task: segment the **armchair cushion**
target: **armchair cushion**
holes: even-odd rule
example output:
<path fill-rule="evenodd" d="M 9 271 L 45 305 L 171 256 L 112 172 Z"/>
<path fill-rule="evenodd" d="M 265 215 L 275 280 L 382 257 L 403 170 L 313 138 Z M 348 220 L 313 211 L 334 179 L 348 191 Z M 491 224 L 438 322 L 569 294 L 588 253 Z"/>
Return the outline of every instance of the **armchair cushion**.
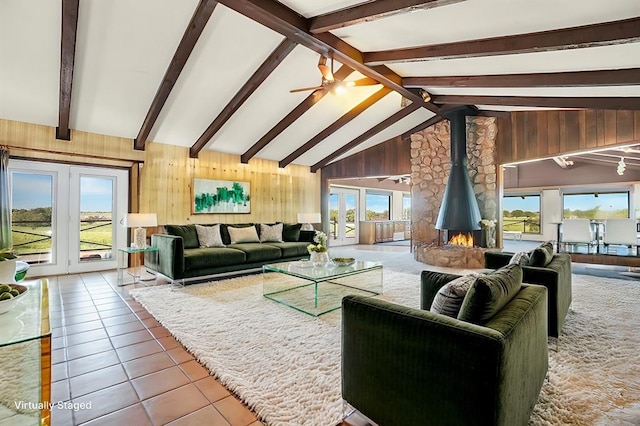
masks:
<path fill-rule="evenodd" d="M 513 255 L 509 261 L 509 264 L 517 264 L 521 266 L 525 266 L 529 265 L 530 260 L 530 256 L 528 252 L 518 252 Z"/>
<path fill-rule="evenodd" d="M 470 274 L 455 279 L 444 285 L 437 293 L 430 308 L 430 311 L 436 313 L 448 316 L 456 319 L 458 315 L 464 299 L 468 291 L 477 278 L 478 274 Z"/>
<path fill-rule="evenodd" d="M 553 250 L 553 246 L 551 242 L 545 242 L 532 251 L 530 255 L 529 266 L 545 267 L 550 263 L 554 255 Z"/>
<path fill-rule="evenodd" d="M 457 318 L 460 320 L 477 324 L 484 324 L 489 320 L 509 302 L 520 290 L 522 283 L 522 269 L 520 265 L 512 264 L 485 275 L 479 275 L 470 288 L 463 302 Z"/>

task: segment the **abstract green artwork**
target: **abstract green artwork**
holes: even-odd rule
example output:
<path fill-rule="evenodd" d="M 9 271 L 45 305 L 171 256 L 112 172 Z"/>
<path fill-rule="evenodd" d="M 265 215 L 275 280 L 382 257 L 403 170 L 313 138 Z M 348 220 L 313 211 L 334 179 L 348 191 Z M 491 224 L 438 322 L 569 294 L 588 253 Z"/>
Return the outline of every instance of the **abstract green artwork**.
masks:
<path fill-rule="evenodd" d="M 195 178 L 193 185 L 193 214 L 200 214 L 223 213 L 250 213 L 250 182 L 244 182 L 227 181 L 219 180 L 203 179 Z"/>

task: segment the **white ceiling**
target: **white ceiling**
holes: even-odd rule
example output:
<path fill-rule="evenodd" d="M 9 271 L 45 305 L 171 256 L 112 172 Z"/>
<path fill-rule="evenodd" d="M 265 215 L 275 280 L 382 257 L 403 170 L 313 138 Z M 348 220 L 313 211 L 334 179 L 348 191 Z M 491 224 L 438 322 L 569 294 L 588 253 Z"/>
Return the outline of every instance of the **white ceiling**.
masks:
<path fill-rule="evenodd" d="M 70 121 L 71 129 L 135 139 L 199 0 L 80 0 Z M 640 0 L 468 0 L 448 2 L 446 6 L 414 10 L 334 30 L 333 34 L 363 52 L 410 47 L 565 28 L 640 16 Z M 283 40 L 284 36 L 218 3 L 150 133 L 149 141 L 191 147 L 262 63 Z M 58 126 L 61 28 L 61 0 L 0 0 L 0 118 L 54 126 Z M 640 41 L 626 44 L 542 52 L 468 58 L 390 62 L 387 66 L 401 77 L 483 75 L 640 68 Z M 289 89 L 319 85 L 320 77 L 317 66 L 319 54 L 299 44 L 210 140 L 205 149 L 242 155 L 312 92 L 289 93 Z M 352 87 L 344 97 L 329 93 L 259 152 L 256 157 L 281 161 L 383 86 Z M 401 95 L 393 91 L 314 147 L 306 151 L 292 162 L 312 166 L 401 109 Z M 640 97 L 640 75 L 636 84 L 620 86 L 538 88 L 423 87 L 433 95 L 569 96 Z M 342 158 L 399 135 L 435 115 L 422 107 L 348 152 Z M 283 0 L 279 2 L 308 18 L 365 3 L 358 0 Z M 479 106 L 483 110 L 507 111 L 529 109 L 512 105 Z M 348 80 L 364 77 L 354 71 Z"/>

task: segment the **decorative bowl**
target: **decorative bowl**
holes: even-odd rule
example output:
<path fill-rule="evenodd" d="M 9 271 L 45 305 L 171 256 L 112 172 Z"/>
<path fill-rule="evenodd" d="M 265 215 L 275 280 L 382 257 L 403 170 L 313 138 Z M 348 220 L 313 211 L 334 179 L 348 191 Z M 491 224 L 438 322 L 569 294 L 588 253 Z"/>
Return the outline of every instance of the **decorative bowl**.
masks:
<path fill-rule="evenodd" d="M 333 263 L 339 266 L 349 266 L 354 264 L 356 259 L 348 257 L 347 258 L 337 257 L 336 257 L 331 259 Z"/>
<path fill-rule="evenodd" d="M 10 299 L 0 300 L 0 315 L 12 310 L 19 300 L 26 293 L 28 289 L 26 286 L 18 284 L 8 284 L 9 287 L 18 291 L 19 295 L 11 297 Z"/>

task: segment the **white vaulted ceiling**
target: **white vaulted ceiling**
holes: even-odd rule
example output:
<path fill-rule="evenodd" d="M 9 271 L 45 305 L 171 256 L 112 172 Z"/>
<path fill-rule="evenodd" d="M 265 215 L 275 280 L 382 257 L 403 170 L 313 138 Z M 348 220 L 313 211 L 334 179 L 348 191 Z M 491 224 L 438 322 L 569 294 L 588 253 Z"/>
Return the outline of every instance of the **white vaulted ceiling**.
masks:
<path fill-rule="evenodd" d="M 190 148 L 195 156 L 202 149 L 238 154 L 244 159 L 259 158 L 311 166 L 340 159 L 440 118 L 439 108 L 465 104 L 465 96 L 483 96 L 486 101 L 470 102 L 486 114 L 502 111 L 560 108 L 593 108 L 592 103 L 581 104 L 581 99 L 598 98 L 626 109 L 640 109 L 640 28 L 640 0 L 455 0 L 403 1 L 404 10 L 395 1 L 321 0 L 225 0 L 217 3 L 179 73 L 173 80 L 160 108 L 156 104 L 167 72 L 184 35 L 195 12 L 209 0 L 79 0 L 70 108 L 67 112 L 69 129 L 135 139 L 141 134 L 150 111 L 157 110 L 144 141 L 137 141 L 143 150 L 145 140 Z M 67 25 L 62 11 L 74 0 L 0 0 L 0 118 L 59 127 L 64 111 L 59 111 L 61 88 L 61 27 Z M 356 70 L 345 78 L 354 81 L 372 75 L 380 84 L 350 88 L 343 97 L 330 92 L 301 111 L 297 120 L 287 118 L 313 91 L 290 93 L 289 89 L 317 86 L 321 80 L 317 64 L 320 53 L 335 57 L 334 72 L 345 63 Z M 556 35 L 551 47 L 542 45 L 514 52 L 495 50 L 488 52 L 474 51 L 474 40 L 492 38 L 497 46 L 505 37 L 591 25 L 576 37 L 590 35 L 589 42 L 565 42 L 562 35 Z M 623 80 L 606 73 L 584 84 L 581 75 L 575 74 L 575 82 L 552 83 L 539 76 L 513 86 L 494 81 L 474 84 L 433 78 L 601 71 L 629 70 Z M 290 39 L 298 44 L 273 62 L 273 71 L 240 102 L 237 96 L 275 50 Z M 439 48 L 440 55 L 417 54 L 400 60 L 384 51 L 431 46 Z M 351 111 L 386 85 L 392 91 L 356 115 Z M 387 124 L 331 160 L 324 159 L 386 120 Z M 422 106 L 409 114 L 388 123 L 402 108 L 402 97 Z M 328 31 L 317 31 L 315 26 L 337 16 L 338 21 L 356 16 L 352 22 L 342 22 Z M 596 24 L 634 19 L 614 30 Z M 420 88 L 433 96 L 429 106 L 420 101 Z M 437 46 L 458 42 L 472 50 L 460 53 L 455 45 Z M 282 120 L 291 122 L 272 131 Z"/>

